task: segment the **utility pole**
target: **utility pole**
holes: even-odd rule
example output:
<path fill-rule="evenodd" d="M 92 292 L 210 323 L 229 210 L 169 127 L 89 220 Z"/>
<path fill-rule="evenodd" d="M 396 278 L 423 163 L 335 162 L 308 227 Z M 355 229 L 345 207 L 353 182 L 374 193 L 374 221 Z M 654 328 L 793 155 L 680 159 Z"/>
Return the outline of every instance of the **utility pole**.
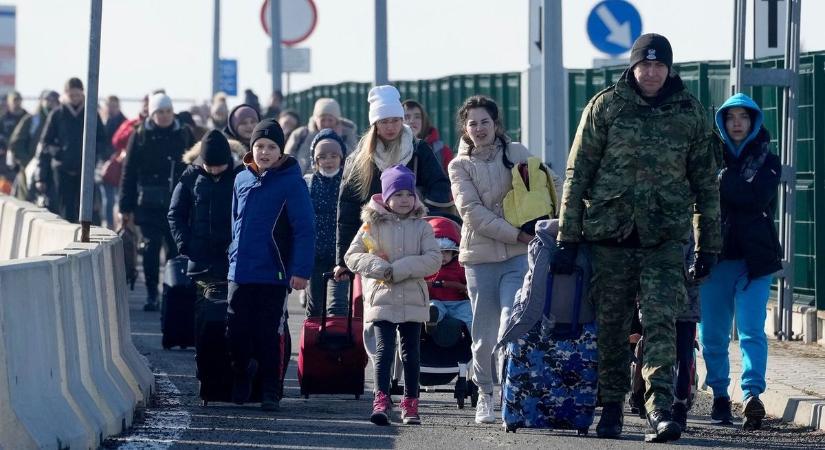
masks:
<path fill-rule="evenodd" d="M 387 45 L 387 5 L 386 0 L 375 0 L 375 68 L 374 83 L 376 86 L 388 84 L 388 68 Z"/>
<path fill-rule="evenodd" d="M 213 19 L 212 64 L 212 95 L 216 94 L 220 89 L 220 16 L 221 4 L 220 0 L 213 0 Z"/>
<path fill-rule="evenodd" d="M 270 24 L 271 46 L 271 56 L 272 66 L 271 70 L 272 82 L 272 93 L 282 91 L 282 69 L 283 71 L 281 44 L 282 37 L 281 22 L 281 13 L 280 0 L 270 0 Z"/>
<path fill-rule="evenodd" d="M 568 151 L 565 124 L 565 71 L 563 66 L 562 27 L 562 9 L 561 0 L 544 0 L 541 19 L 542 59 L 543 136 L 543 160 L 551 165 L 556 172 L 564 176 Z"/>
<path fill-rule="evenodd" d="M 89 242 L 93 208 L 94 188 L 94 172 L 96 159 L 98 92 L 100 56 L 102 9 L 102 0 L 91 0 L 89 51 L 87 79 L 87 88 L 85 102 L 81 182 L 80 209 L 79 214 L 81 226 L 81 242 Z"/>

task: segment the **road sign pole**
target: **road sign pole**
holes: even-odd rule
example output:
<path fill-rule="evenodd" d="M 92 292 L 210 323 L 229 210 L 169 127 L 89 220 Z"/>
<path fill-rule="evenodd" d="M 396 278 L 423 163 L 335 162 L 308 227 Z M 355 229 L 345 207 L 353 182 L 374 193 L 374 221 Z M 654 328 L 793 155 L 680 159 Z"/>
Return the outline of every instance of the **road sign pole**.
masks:
<path fill-rule="evenodd" d="M 282 82 L 281 78 L 282 72 L 282 61 L 281 42 L 282 38 L 281 21 L 281 9 L 280 0 L 270 0 L 270 21 L 271 53 L 272 69 L 271 73 L 272 93 L 282 91 Z"/>
<path fill-rule="evenodd" d="M 386 0 L 375 0 L 375 70 L 374 83 L 376 86 L 388 84 L 388 67 L 387 44 L 387 7 Z"/>
<path fill-rule="evenodd" d="M 220 0 L 213 0 L 213 30 L 212 53 L 212 95 L 216 94 L 220 89 L 219 87 L 220 81 L 220 14 L 221 4 Z"/>
<path fill-rule="evenodd" d="M 542 43 L 543 61 L 542 65 L 543 119 L 544 129 L 543 134 L 544 140 L 543 158 L 545 162 L 550 163 L 557 173 L 564 173 L 567 159 L 567 145 L 565 119 L 566 108 L 564 82 L 565 71 L 563 66 L 562 29 L 562 9 L 561 0 L 544 0 L 542 11 Z"/>
<path fill-rule="evenodd" d="M 89 51 L 87 79 L 87 88 L 84 113 L 85 115 L 83 141 L 80 207 L 79 215 L 81 226 L 81 242 L 89 242 L 92 217 L 94 190 L 94 171 L 96 158 L 98 89 L 99 77 L 102 8 L 102 0 L 91 0 Z"/>

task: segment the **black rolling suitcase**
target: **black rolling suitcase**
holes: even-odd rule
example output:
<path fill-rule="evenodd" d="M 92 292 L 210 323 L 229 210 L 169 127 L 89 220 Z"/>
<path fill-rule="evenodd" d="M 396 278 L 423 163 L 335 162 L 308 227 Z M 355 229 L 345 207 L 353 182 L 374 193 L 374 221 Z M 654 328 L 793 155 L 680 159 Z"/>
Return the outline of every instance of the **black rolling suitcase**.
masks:
<path fill-rule="evenodd" d="M 200 382 L 199 394 L 203 406 L 207 406 L 210 402 L 231 402 L 233 375 L 231 367 L 230 348 L 226 333 L 228 300 L 228 283 L 222 282 L 209 285 L 204 292 L 204 298 L 197 300 L 195 307 L 195 337 L 197 377 Z M 284 326 L 280 339 L 282 360 L 279 398 L 283 398 L 283 383 L 291 354 L 291 338 L 288 326 L 288 316 L 285 309 Z M 249 402 L 253 403 L 261 401 L 261 380 L 256 376 Z"/>
<path fill-rule="evenodd" d="M 161 311 L 162 347 L 168 350 L 175 346 L 183 348 L 192 347 L 195 343 L 194 316 L 194 308 L 196 296 L 195 284 L 187 274 L 188 259 L 184 256 L 178 256 L 166 262 L 164 274 Z"/>

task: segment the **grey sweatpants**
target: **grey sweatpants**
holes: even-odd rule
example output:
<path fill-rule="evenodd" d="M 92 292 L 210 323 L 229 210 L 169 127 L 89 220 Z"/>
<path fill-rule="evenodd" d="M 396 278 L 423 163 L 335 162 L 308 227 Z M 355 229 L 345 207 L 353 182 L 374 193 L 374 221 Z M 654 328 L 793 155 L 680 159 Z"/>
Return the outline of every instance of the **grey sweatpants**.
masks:
<path fill-rule="evenodd" d="M 464 265 L 473 316 L 471 333 L 473 342 L 472 346 L 473 360 L 472 366 L 473 380 L 482 393 L 493 393 L 493 385 L 498 382 L 503 355 L 501 351 L 494 353 L 493 351 L 507 323 L 516 293 L 521 288 L 528 266 L 526 255 L 520 255 L 501 262 Z"/>

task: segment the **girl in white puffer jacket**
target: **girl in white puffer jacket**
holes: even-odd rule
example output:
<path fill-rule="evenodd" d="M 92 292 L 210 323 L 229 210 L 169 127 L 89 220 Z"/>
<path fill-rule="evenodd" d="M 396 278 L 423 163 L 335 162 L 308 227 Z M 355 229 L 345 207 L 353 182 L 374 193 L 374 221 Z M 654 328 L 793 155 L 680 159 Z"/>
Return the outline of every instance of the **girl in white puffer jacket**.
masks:
<path fill-rule="evenodd" d="M 415 175 L 404 165 L 395 165 L 381 173 L 382 194 L 376 194 L 362 210 L 362 224 L 345 255 L 346 266 L 362 276 L 365 303 L 364 320 L 374 326 L 377 342 L 374 364 L 376 390 L 371 421 L 378 425 L 389 425 L 392 403 L 389 396 L 392 365 L 395 353 L 396 331 L 400 334 L 402 359 L 404 371 L 404 398 L 401 403 L 401 417 L 404 424 L 419 424 L 418 405 L 418 382 L 420 367 L 420 336 L 422 325 L 429 317 L 429 299 L 424 278 L 439 270 L 441 262 L 441 253 L 430 225 L 422 219 L 427 210 L 415 195 Z"/>

